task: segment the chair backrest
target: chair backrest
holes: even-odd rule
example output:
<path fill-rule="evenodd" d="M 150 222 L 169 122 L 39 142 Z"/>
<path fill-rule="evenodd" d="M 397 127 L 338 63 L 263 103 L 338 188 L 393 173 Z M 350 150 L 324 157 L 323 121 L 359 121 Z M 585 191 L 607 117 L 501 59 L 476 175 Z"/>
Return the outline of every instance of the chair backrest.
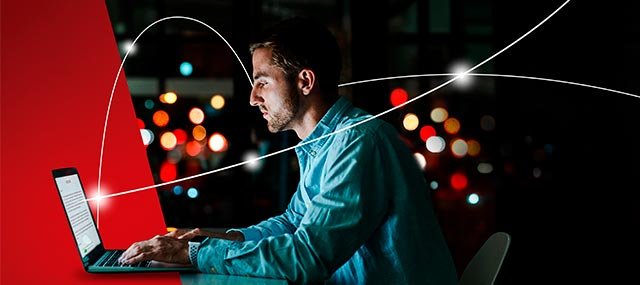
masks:
<path fill-rule="evenodd" d="M 493 284 L 496 278 L 507 252 L 509 247 L 511 238 L 509 234 L 502 232 L 496 232 L 488 238 L 488 239 L 478 251 L 464 270 L 459 282 L 459 285 L 489 285 Z"/>

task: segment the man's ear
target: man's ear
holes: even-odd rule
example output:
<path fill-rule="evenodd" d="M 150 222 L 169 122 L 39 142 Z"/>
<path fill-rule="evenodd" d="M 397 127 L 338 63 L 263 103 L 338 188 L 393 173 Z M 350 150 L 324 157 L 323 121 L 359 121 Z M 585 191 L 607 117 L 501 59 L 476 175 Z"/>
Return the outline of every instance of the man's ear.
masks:
<path fill-rule="evenodd" d="M 298 75 L 297 81 L 299 90 L 301 90 L 303 95 L 309 95 L 316 86 L 317 85 L 315 73 L 310 69 L 305 68 L 300 71 Z"/>

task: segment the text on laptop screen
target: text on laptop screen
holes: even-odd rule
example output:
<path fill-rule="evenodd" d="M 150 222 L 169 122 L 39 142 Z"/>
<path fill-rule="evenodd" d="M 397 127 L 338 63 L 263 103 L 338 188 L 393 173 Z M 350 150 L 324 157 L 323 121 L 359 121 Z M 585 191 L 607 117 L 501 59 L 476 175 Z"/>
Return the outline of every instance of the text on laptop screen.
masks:
<path fill-rule="evenodd" d="M 100 242 L 97 230 L 91 215 L 90 210 L 77 174 L 67 176 L 59 177 L 55 179 L 62 198 L 63 204 L 73 231 L 81 256 L 84 257 L 96 247 Z"/>

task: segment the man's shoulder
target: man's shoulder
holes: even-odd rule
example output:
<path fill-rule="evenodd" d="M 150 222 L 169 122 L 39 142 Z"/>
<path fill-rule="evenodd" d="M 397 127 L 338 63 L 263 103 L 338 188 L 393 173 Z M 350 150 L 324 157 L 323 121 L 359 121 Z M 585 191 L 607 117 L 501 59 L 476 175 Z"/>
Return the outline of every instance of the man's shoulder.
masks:
<path fill-rule="evenodd" d="M 373 140 L 377 137 L 392 135 L 397 135 L 395 128 L 380 118 L 376 118 L 362 109 L 354 107 L 347 112 L 345 112 L 335 128 L 336 131 L 346 129 L 345 131 L 341 132 L 342 136 L 357 137 L 367 137 Z"/>

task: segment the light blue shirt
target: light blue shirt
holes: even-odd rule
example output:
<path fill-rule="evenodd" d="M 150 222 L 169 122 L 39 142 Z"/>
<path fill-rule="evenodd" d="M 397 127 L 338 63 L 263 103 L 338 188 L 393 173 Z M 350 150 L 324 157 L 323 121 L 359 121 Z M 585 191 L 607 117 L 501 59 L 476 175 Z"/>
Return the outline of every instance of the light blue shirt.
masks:
<path fill-rule="evenodd" d="M 199 270 L 206 273 L 256 276 L 287 279 L 298 283 L 319 282 L 347 284 L 457 284 L 457 277 L 453 261 L 433 211 L 428 187 L 413 155 L 399 139 L 396 130 L 382 120 L 375 119 L 342 132 L 296 148 L 300 169 L 300 180 L 298 188 L 284 214 L 240 230 L 245 236 L 245 242 L 230 241 L 210 238 L 201 245 L 197 257 Z M 371 117 L 341 97 L 328 111 L 308 137 L 303 140 L 302 144 Z"/>

